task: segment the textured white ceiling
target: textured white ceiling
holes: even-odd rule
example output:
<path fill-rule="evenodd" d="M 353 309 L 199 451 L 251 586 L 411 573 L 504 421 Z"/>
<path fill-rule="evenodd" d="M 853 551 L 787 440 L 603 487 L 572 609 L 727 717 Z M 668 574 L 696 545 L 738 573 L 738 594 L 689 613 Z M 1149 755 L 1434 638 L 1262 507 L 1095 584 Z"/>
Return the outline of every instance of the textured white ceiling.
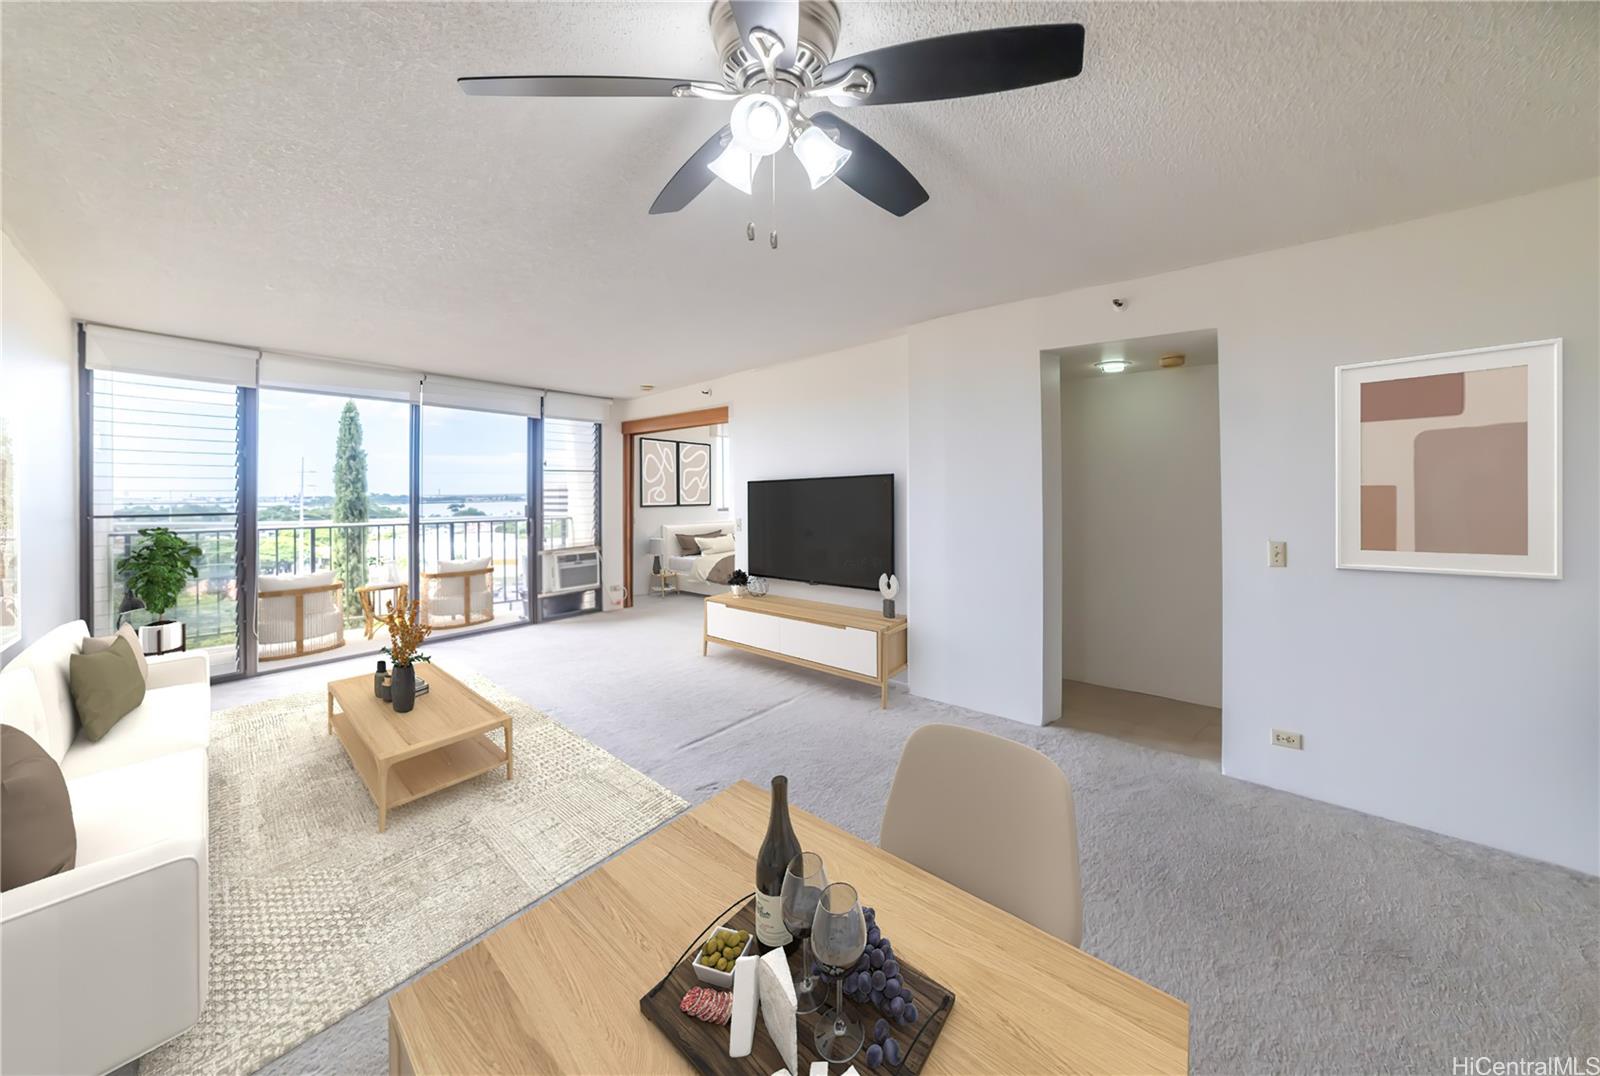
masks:
<path fill-rule="evenodd" d="M 4 3 L 3 14 L 3 223 L 77 315 L 121 325 L 620 396 L 867 340 L 939 314 L 1266 249 L 1522 193 L 1600 172 L 1596 83 L 1600 6 L 1471 4 L 845 3 L 841 55 L 911 38 L 995 25 L 1075 19 L 1088 28 L 1084 75 L 1068 83 L 979 99 L 855 110 L 850 118 L 904 160 L 932 194 L 929 204 L 899 220 L 835 183 L 811 193 L 792 159 L 779 174 L 780 251 L 743 239 L 749 216 L 764 236 L 772 210 L 717 183 L 682 214 L 649 218 L 645 210 L 679 163 L 725 120 L 726 106 L 701 101 L 469 99 L 451 81 L 460 74 L 589 73 L 711 77 L 715 67 L 702 4 Z"/>

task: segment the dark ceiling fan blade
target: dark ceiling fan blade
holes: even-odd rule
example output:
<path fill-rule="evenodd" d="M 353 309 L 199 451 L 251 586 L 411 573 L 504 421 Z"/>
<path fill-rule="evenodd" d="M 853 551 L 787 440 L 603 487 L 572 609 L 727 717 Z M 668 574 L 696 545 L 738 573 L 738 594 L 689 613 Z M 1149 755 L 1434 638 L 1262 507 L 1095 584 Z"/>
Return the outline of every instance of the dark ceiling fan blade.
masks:
<path fill-rule="evenodd" d="M 725 125 L 697 150 L 679 169 L 662 190 L 650 208 L 651 215 L 676 212 L 684 208 L 706 188 L 715 177 L 708 167 L 731 141 L 731 128 Z"/>
<path fill-rule="evenodd" d="M 543 97 L 672 97 L 674 88 L 695 81 L 688 79 L 618 76 L 503 76 L 461 77 L 457 81 L 468 95 Z"/>
<path fill-rule="evenodd" d="M 784 50 L 776 60 L 779 67 L 793 63 L 799 32 L 799 0 L 730 0 L 741 41 L 748 43 L 750 30 L 758 27 L 766 29 L 784 42 Z"/>
<path fill-rule="evenodd" d="M 835 79 L 857 66 L 871 72 L 876 83 L 872 94 L 861 102 L 835 100 L 834 105 L 877 105 L 957 98 L 1012 90 L 1075 77 L 1082 69 L 1084 30 L 1080 24 L 1051 24 L 990 29 L 926 39 L 886 47 L 831 62 L 820 75 L 819 83 Z"/>
<path fill-rule="evenodd" d="M 856 192 L 892 214 L 902 217 L 927 201 L 930 196 L 912 174 L 890 153 L 867 135 L 830 112 L 823 111 L 814 114 L 811 119 L 816 125 L 833 133 L 841 146 L 851 152 L 851 156 L 837 174 L 838 178 Z"/>

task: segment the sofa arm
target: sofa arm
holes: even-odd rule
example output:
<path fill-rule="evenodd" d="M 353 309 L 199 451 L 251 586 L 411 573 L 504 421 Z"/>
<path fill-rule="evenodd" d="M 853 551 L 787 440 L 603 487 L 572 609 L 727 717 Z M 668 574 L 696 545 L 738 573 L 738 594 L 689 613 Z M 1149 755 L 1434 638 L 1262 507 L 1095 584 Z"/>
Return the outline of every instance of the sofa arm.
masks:
<path fill-rule="evenodd" d="M 148 657 L 147 691 L 188 683 L 208 683 L 210 678 L 208 653 L 202 650 Z"/>
<path fill-rule="evenodd" d="M 105 1073 L 137 1057 L 186 1030 L 198 1020 L 206 995 L 208 948 L 205 842 L 192 839 L 168 839 L 6 892 L 0 902 L 0 1070 L 9 1073 Z M 94 1009 L 93 1019 L 84 1020 L 85 1004 Z"/>

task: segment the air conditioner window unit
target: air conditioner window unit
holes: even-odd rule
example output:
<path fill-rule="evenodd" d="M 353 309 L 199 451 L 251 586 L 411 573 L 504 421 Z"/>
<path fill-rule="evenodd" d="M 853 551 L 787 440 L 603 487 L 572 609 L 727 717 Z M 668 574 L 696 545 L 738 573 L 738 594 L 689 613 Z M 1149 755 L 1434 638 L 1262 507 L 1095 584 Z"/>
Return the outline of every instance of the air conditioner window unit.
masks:
<path fill-rule="evenodd" d="M 600 552 L 596 547 L 574 549 L 550 550 L 543 552 L 543 575 L 540 594 L 556 594 L 600 588 L 601 579 Z"/>

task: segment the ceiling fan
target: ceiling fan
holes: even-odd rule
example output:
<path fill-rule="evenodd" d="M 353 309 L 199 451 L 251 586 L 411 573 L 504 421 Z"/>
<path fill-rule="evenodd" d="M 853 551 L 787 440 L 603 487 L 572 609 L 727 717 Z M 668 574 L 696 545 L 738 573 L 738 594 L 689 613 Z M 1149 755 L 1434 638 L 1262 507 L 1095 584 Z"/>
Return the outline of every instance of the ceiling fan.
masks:
<path fill-rule="evenodd" d="M 851 189 L 896 216 L 904 216 L 928 200 L 927 191 L 890 152 L 831 110 L 806 111 L 820 102 L 843 108 L 920 102 L 995 93 L 1071 78 L 1081 73 L 1084 30 L 1078 23 L 1018 26 L 968 32 L 893 45 L 838 60 L 833 59 L 842 21 L 836 0 L 713 0 L 708 21 L 722 64 L 719 81 L 649 77 L 548 75 L 464 77 L 457 80 L 470 95 L 549 97 L 660 97 L 732 102 L 732 117 L 673 174 L 650 208 L 652 215 L 682 210 L 717 177 L 749 195 L 761 161 L 790 146 L 816 189 L 835 175 Z"/>

